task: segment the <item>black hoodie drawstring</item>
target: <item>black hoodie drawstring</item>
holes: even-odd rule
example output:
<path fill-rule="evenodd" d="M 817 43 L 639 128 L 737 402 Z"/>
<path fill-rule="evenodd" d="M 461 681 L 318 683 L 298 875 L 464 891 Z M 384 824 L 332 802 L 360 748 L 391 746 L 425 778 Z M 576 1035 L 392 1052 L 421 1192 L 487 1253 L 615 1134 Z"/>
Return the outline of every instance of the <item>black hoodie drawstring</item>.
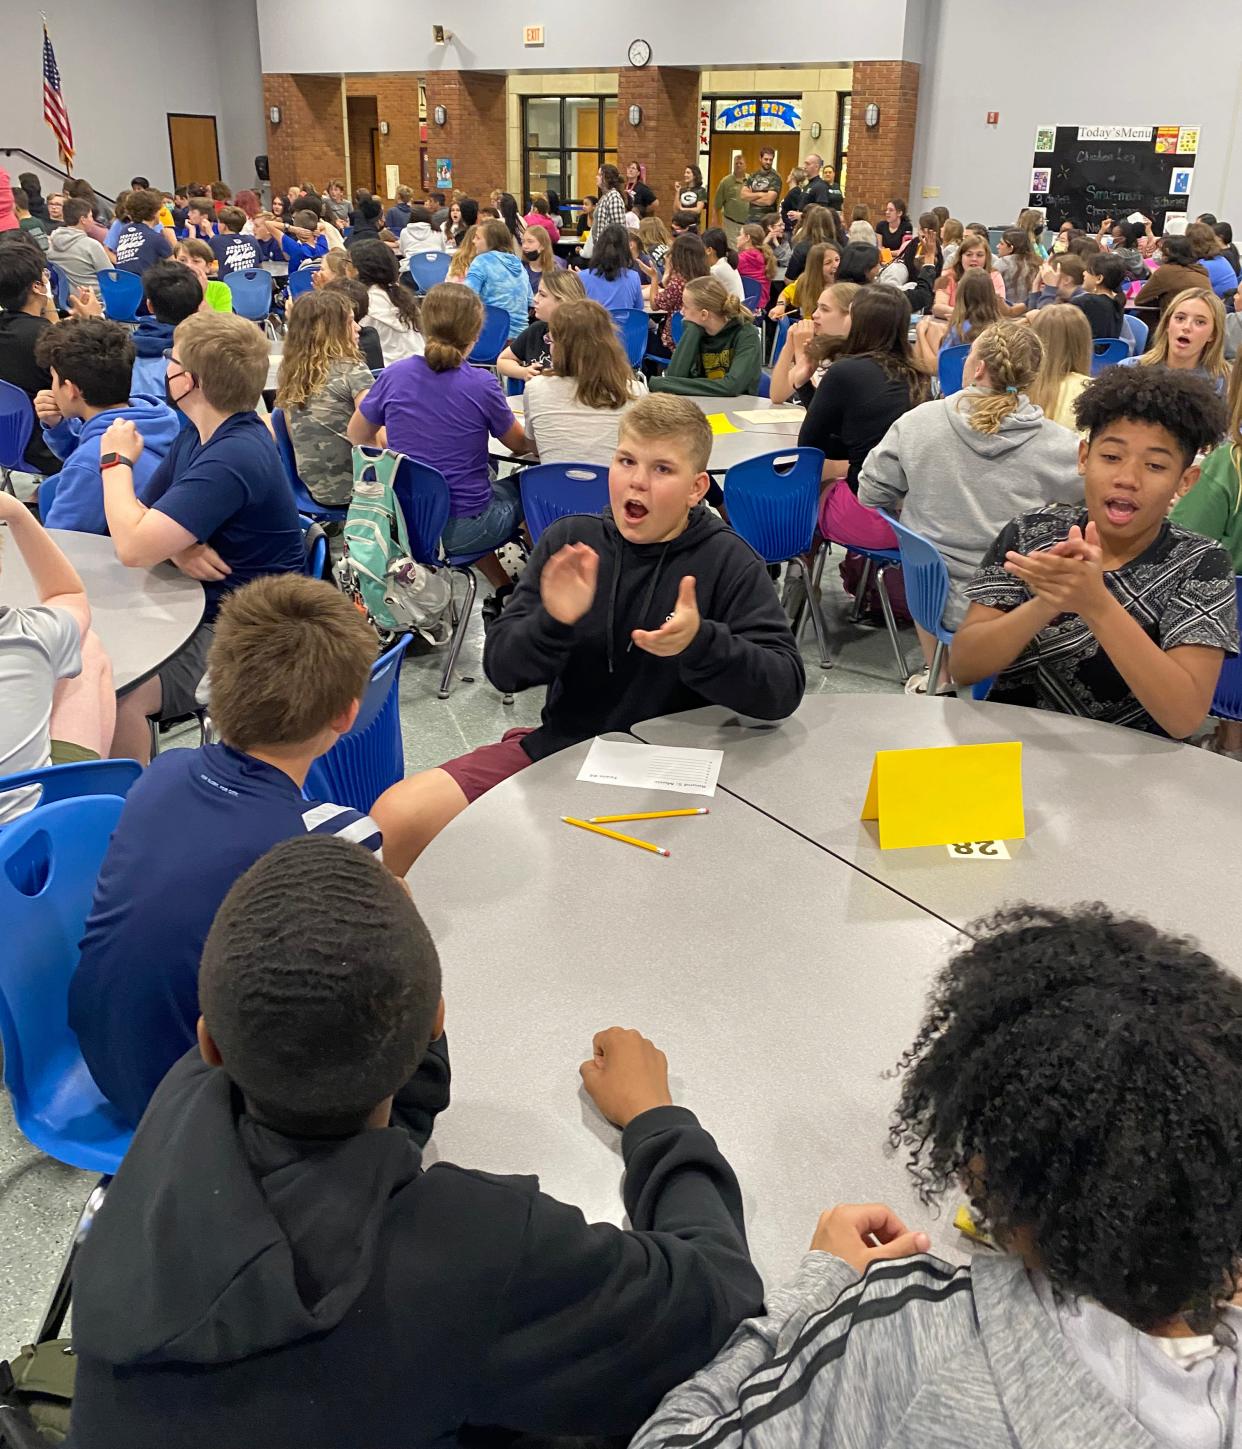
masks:
<path fill-rule="evenodd" d="M 613 583 L 610 592 L 606 624 L 608 673 L 613 673 L 615 669 L 615 643 L 614 639 L 616 608 L 625 549 L 609 536 L 615 550 L 615 562 Z M 671 545 L 670 541 L 662 549 L 651 581 L 639 609 L 636 627 L 645 624 L 647 614 L 660 580 Z M 632 649 L 634 642 L 631 636 L 627 643 L 626 654 Z"/>

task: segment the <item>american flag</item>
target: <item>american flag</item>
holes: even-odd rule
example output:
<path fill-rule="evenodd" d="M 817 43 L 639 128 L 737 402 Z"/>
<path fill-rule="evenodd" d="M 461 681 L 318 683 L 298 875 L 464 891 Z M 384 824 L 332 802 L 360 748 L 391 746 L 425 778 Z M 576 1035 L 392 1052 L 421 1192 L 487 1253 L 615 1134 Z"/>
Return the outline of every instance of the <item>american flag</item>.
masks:
<path fill-rule="evenodd" d="M 45 24 L 43 30 L 43 95 L 44 117 L 54 132 L 62 164 L 71 172 L 74 153 L 72 130 L 61 89 L 61 79 L 54 52 Z"/>

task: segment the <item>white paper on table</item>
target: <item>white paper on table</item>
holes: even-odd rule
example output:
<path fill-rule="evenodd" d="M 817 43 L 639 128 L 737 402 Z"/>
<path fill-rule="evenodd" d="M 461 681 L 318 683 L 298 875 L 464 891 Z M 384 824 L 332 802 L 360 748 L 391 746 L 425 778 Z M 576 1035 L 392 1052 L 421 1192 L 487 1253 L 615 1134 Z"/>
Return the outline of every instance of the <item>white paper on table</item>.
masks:
<path fill-rule="evenodd" d="M 723 757 L 721 750 L 659 746 L 605 740 L 597 737 L 594 741 L 576 779 L 613 786 L 714 796 Z"/>
<path fill-rule="evenodd" d="M 733 416 L 756 423 L 800 420 L 806 417 L 806 411 L 799 407 L 777 405 L 766 409 L 736 410 Z"/>

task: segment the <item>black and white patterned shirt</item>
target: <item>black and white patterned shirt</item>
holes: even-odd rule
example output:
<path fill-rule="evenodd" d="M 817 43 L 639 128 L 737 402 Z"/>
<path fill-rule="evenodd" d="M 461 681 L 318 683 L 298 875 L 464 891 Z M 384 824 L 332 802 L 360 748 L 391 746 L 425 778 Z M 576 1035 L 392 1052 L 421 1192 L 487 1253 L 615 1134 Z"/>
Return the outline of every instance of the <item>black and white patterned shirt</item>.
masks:
<path fill-rule="evenodd" d="M 1237 655 L 1239 645 L 1234 571 L 1228 554 L 1215 542 L 1166 521 L 1148 549 L 1118 570 L 1104 573 L 1105 588 L 1164 651 L 1183 645 L 1207 646 Z M 1141 705 L 1081 617 L 1063 613 L 1039 632 L 1013 663 L 998 676 L 989 700 L 1047 709 L 1141 729 L 1156 734 L 1165 733 Z M 1008 613 L 1033 597 L 1023 581 L 1003 571 L 1006 554 L 1011 551 L 1028 554 L 1044 550 L 1065 539 L 1072 525 L 1086 527 L 1087 511 L 1072 505 L 1057 505 L 1013 519 L 997 536 L 965 591 L 970 600 Z"/>
<path fill-rule="evenodd" d="M 615 225 L 626 226 L 626 194 L 618 189 L 605 189 L 600 196 L 593 217 L 591 231 L 592 251 L 606 228 Z"/>

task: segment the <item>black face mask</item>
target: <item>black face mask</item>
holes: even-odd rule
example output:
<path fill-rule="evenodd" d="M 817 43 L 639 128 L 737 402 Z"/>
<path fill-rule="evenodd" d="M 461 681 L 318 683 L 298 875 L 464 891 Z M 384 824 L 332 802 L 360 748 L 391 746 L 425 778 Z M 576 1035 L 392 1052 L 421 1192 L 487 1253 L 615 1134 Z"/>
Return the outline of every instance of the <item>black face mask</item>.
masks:
<path fill-rule="evenodd" d="M 166 376 L 164 384 L 164 399 L 167 405 L 174 411 L 178 411 L 178 401 L 173 398 Z"/>

